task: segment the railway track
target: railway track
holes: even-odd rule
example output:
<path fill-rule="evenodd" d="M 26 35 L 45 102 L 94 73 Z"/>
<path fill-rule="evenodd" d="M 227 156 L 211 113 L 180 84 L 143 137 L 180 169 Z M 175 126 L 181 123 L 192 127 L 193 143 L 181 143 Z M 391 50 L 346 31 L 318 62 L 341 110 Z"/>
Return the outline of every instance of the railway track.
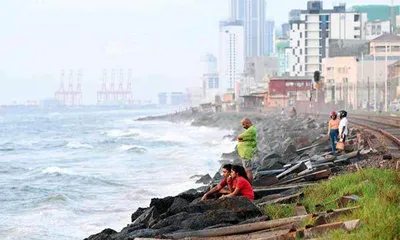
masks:
<path fill-rule="evenodd" d="M 396 117 L 389 117 L 367 116 L 353 116 L 349 118 L 350 123 L 360 126 L 379 133 L 385 137 L 388 149 L 391 155 L 396 158 L 400 158 L 400 119 Z"/>

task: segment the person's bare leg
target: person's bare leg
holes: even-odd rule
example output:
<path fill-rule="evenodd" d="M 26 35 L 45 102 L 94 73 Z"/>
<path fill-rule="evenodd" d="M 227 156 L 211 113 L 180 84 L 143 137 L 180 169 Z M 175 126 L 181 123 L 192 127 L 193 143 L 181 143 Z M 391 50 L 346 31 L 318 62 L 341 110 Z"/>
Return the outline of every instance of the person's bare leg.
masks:
<path fill-rule="evenodd" d="M 252 171 L 247 169 L 246 168 L 246 173 L 248 180 L 249 178 L 250 184 L 252 184 L 253 178 Z"/>

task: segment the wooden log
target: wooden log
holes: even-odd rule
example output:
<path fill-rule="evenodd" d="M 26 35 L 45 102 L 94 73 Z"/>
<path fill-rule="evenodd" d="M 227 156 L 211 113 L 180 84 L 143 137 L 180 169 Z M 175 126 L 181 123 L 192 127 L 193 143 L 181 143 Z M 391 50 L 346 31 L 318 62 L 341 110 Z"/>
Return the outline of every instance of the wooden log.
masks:
<path fill-rule="evenodd" d="M 300 203 L 298 203 L 295 208 L 296 217 L 297 216 L 306 215 L 308 214 L 304 206 Z"/>
<path fill-rule="evenodd" d="M 312 217 L 310 213 L 309 215 L 297 216 L 286 218 L 279 219 L 268 221 L 256 223 L 238 225 L 219 228 L 185 232 L 180 232 L 164 235 L 167 237 L 171 237 L 177 239 L 188 237 L 213 237 L 229 235 L 248 233 L 261 230 L 277 227 L 291 223 L 297 223 Z"/>
<path fill-rule="evenodd" d="M 298 163 L 291 167 L 285 171 L 277 175 L 277 177 L 278 179 L 290 173 L 300 167 L 302 163 L 300 163 L 302 162 Z"/>
<path fill-rule="evenodd" d="M 314 227 L 309 229 L 305 229 L 303 233 L 305 234 L 301 237 L 307 238 L 320 236 L 320 235 L 329 231 L 339 229 L 343 229 L 347 231 L 351 231 L 359 227 L 360 225 L 360 221 L 361 220 L 357 219 L 356 220 L 352 220 L 343 222 L 338 222 L 326 224 Z"/>
<path fill-rule="evenodd" d="M 330 169 L 323 169 L 325 170 L 316 171 L 308 174 L 304 175 L 291 179 L 290 179 L 279 184 L 280 185 L 287 184 L 304 178 L 305 180 L 310 179 L 318 180 L 319 179 L 328 177 L 332 174 L 331 173 Z"/>
<path fill-rule="evenodd" d="M 297 224 L 305 220 L 313 217 L 312 213 L 307 215 L 291 217 L 262 222 L 245 224 L 231 226 L 212 229 L 207 229 L 195 231 L 182 232 L 178 232 L 165 235 L 165 237 L 170 237 L 174 239 L 178 239 L 190 237 L 212 237 L 225 236 L 239 234 L 249 233 L 278 227 L 290 224 Z M 350 212 L 355 209 L 359 208 L 359 206 L 347 208 L 334 210 L 327 213 L 325 212 L 317 215 L 330 216 L 333 214 L 341 214 Z"/>
<path fill-rule="evenodd" d="M 283 203 L 286 201 L 290 201 L 300 197 L 304 194 L 301 192 L 287 196 L 282 197 L 268 201 L 262 203 L 256 204 L 260 207 L 264 207 L 263 206 L 272 204 Z M 305 215 L 307 214 L 302 214 Z"/>
<path fill-rule="evenodd" d="M 234 235 L 215 237 L 208 237 L 207 240 L 245 240 L 243 239 L 250 240 L 258 240 L 275 239 L 277 236 L 279 240 L 279 237 L 286 234 L 290 231 L 290 227 L 289 229 L 278 230 L 274 231 L 270 231 L 266 232 L 266 231 L 254 233 L 246 234 Z M 200 237 L 187 237 L 189 238 L 184 238 L 184 240 L 204 240 L 204 238 Z"/>
<path fill-rule="evenodd" d="M 303 184 L 287 185 L 281 185 L 274 187 L 266 187 L 268 188 L 262 187 L 255 187 L 253 188 L 255 193 L 262 197 L 267 196 L 272 194 L 276 194 L 290 189 L 299 188 L 315 185 L 314 183 L 301 183 Z"/>

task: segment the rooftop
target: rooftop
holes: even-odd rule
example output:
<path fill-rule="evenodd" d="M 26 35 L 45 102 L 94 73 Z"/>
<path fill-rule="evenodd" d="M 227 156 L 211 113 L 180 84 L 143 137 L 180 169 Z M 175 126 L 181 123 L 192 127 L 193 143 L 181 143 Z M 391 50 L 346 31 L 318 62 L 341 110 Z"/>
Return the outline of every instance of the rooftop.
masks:
<path fill-rule="evenodd" d="M 386 34 L 382 35 L 370 41 L 373 42 L 400 42 L 400 36 L 392 34 Z"/>
<path fill-rule="evenodd" d="M 280 77 L 272 77 L 271 76 L 270 81 L 280 81 L 284 80 L 286 81 L 290 81 L 303 80 L 301 81 L 307 80 L 311 80 L 312 78 L 313 77 L 305 76 L 306 77 L 300 76 L 282 76 Z"/>

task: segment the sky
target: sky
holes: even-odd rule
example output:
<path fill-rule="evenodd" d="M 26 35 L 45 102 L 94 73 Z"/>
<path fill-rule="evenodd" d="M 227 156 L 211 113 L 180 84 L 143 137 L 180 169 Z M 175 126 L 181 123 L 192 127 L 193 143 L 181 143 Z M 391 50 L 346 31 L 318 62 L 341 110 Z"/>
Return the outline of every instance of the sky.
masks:
<path fill-rule="evenodd" d="M 133 71 L 133 93 L 135 99 L 147 99 L 156 100 L 156 93 L 163 91 L 183 91 L 188 87 L 200 87 L 201 58 L 209 52 L 217 56 L 218 50 L 218 25 L 220 20 L 228 19 L 229 13 L 228 0 L 1 0 L 0 5 L 0 104 L 8 104 L 12 101 L 24 102 L 28 100 L 39 100 L 53 97 L 60 84 L 60 73 L 62 69 L 82 70 L 83 101 L 86 105 L 96 103 L 96 92 L 100 89 L 103 69 L 129 69 Z M 278 26 L 287 21 L 288 13 L 291 9 L 306 9 L 306 0 L 285 0 L 279 1 L 267 0 L 267 18 L 275 20 Z M 346 5 L 365 4 L 390 4 L 390 0 L 348 0 Z M 324 8 L 330 7 L 340 1 L 324 1 Z M 400 0 L 395 0 L 395 4 L 400 4 Z"/>

